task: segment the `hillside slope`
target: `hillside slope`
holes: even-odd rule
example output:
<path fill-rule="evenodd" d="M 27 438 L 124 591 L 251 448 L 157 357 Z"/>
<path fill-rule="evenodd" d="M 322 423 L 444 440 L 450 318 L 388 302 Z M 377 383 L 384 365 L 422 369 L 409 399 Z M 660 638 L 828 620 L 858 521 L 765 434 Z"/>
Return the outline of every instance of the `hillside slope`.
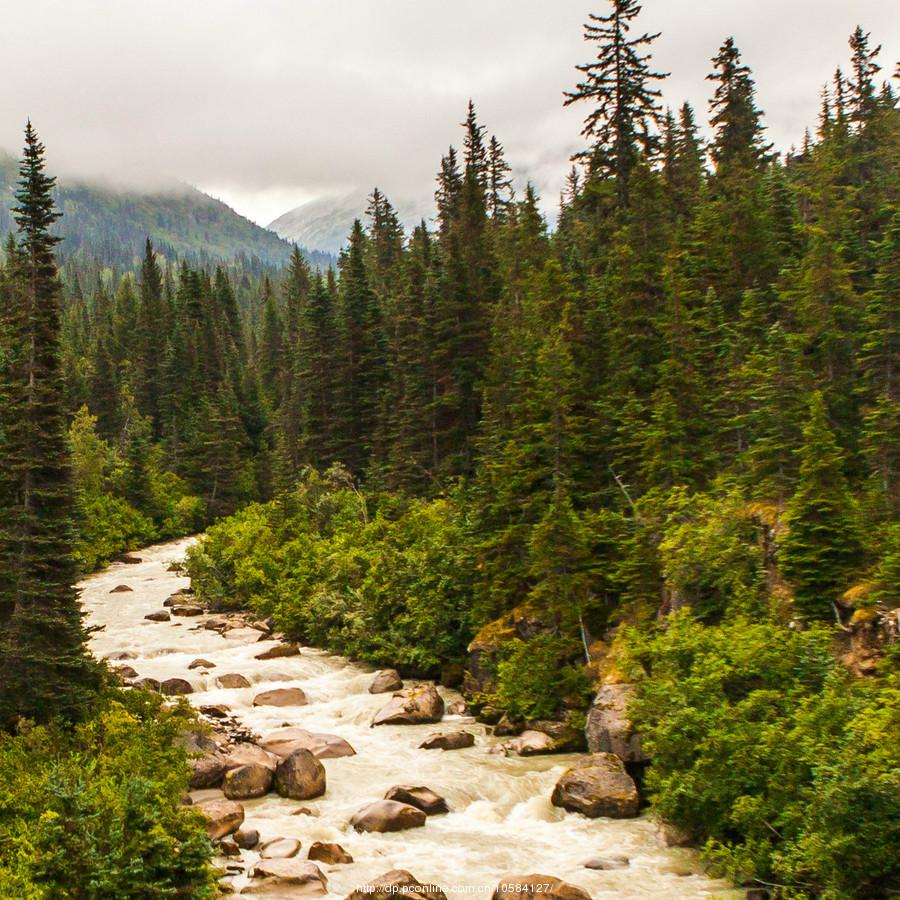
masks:
<path fill-rule="evenodd" d="M 241 260 L 246 268 L 257 268 L 284 265 L 290 256 L 291 244 L 274 233 L 241 216 L 225 204 L 187 185 L 175 182 L 168 187 L 151 191 L 120 191 L 101 186 L 75 182 L 63 182 L 59 185 L 57 203 L 64 216 L 58 227 L 64 240 L 60 248 L 60 257 L 98 260 L 106 265 L 129 267 L 142 252 L 144 239 L 149 236 L 159 251 L 169 258 L 183 258 L 195 263 Z M 18 168 L 16 160 L 0 151 L 0 238 L 15 226 L 10 213 Z M 303 251 L 312 264 L 326 268 L 333 261 L 327 254 Z"/>

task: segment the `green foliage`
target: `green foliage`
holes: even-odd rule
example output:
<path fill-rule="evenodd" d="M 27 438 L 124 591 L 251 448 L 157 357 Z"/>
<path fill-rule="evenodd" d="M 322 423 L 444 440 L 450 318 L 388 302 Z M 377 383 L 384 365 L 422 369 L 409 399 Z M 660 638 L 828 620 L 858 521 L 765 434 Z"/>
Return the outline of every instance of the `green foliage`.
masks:
<path fill-rule="evenodd" d="M 434 673 L 448 660 L 461 660 L 470 637 L 472 570 L 467 531 L 452 500 L 389 502 L 386 497 L 373 516 L 368 508 L 379 498 L 361 496 L 344 469 L 332 469 L 323 476 L 308 469 L 295 490 L 266 505 L 251 505 L 230 519 L 210 528 L 203 542 L 189 552 L 187 567 L 199 596 L 216 607 L 249 606 L 274 617 L 277 626 L 288 634 L 374 664 L 399 666 L 413 672 Z"/>
<path fill-rule="evenodd" d="M 159 700 L 144 692 L 115 692 L 105 697 L 95 717 L 70 733 L 54 726 L 27 728 L 20 736 L 0 736 L 0 895 L 5 897 L 50 898 L 137 898 L 175 897 L 212 898 L 216 894 L 209 864 L 212 853 L 203 818 L 180 802 L 188 780 L 185 752 L 176 739 L 188 719 L 183 713 L 162 710 Z"/>
<path fill-rule="evenodd" d="M 589 680 L 578 658 L 583 662 L 583 650 L 577 641 L 541 634 L 528 641 L 516 638 L 503 645 L 496 672 L 497 684 L 496 691 L 486 699 L 490 705 L 506 711 L 513 721 L 557 718 L 564 706 L 573 709 L 584 708 L 591 693 Z"/>
<path fill-rule="evenodd" d="M 628 661 L 639 680 L 638 696 L 630 711 L 653 761 L 645 782 L 655 811 L 705 842 L 707 856 L 714 867 L 732 878 L 784 885 L 784 897 L 875 897 L 897 888 L 900 870 L 892 848 L 900 838 L 900 695 L 896 678 L 887 685 L 853 683 L 829 653 L 830 633 L 821 628 L 792 633 L 781 626 L 738 618 L 716 627 L 703 626 L 685 612 L 669 618 L 664 628 L 652 634 L 628 632 Z"/>
<path fill-rule="evenodd" d="M 787 516 L 789 531 L 782 543 L 779 560 L 782 570 L 794 587 L 795 603 L 803 615 L 813 618 L 827 618 L 840 593 L 850 586 L 854 570 L 860 559 L 860 540 L 855 503 L 848 489 L 843 472 L 843 456 L 829 427 L 822 395 L 817 392 L 811 401 L 809 419 L 804 430 L 799 486 L 788 507 Z"/>

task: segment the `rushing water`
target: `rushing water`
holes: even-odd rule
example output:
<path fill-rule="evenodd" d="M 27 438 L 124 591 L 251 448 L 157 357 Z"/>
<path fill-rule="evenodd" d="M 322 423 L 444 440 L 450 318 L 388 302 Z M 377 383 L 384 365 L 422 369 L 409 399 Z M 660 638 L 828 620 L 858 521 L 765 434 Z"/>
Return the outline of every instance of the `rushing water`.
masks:
<path fill-rule="evenodd" d="M 116 564 L 81 583 L 90 624 L 104 626 L 92 639 L 92 651 L 100 657 L 126 650 L 137 657 L 126 661 L 143 677 L 188 679 L 196 692 L 188 697 L 194 705 L 224 703 L 250 730 L 262 734 L 287 724 L 343 737 L 358 751 L 355 757 L 323 760 L 329 782 L 325 796 L 301 803 L 273 795 L 245 802 L 245 827 L 256 828 L 263 839 L 279 836 L 300 839 L 303 858 L 313 841 L 337 841 L 354 856 L 353 865 L 322 866 L 332 896 L 343 897 L 368 880 L 393 868 L 409 869 L 420 881 L 440 884 L 450 897 L 487 897 L 503 875 L 537 873 L 556 876 L 584 888 L 593 898 L 687 898 L 739 896 L 725 883 L 704 877 L 692 851 L 660 848 L 651 820 L 591 820 L 553 807 L 549 799 L 554 783 L 576 756 L 510 757 L 487 753 L 496 740 L 470 719 L 447 717 L 441 725 L 369 727 L 373 715 L 391 696 L 368 694 L 372 670 L 315 649 L 304 648 L 300 657 L 258 661 L 253 655 L 273 645 L 272 641 L 249 644 L 226 639 L 216 632 L 200 628 L 197 618 L 183 618 L 160 624 L 143 620 L 176 590 L 188 585 L 187 579 L 167 570 L 169 563 L 181 559 L 192 538 L 140 550 L 141 564 Z M 396 784 L 425 785 L 447 798 L 450 814 L 429 817 L 425 827 L 392 834 L 358 834 L 346 824 L 352 814 Z M 477 735 L 475 747 L 449 751 L 416 749 L 425 734 L 462 725 Z M 310 705 L 298 708 L 254 708 L 251 701 L 260 689 L 299 686 L 306 692 Z M 624 853 L 631 861 L 627 868 L 603 871 L 586 870 L 582 863 L 593 857 Z M 227 690 L 216 687 L 215 677 L 227 673 L 242 673 L 251 683 L 251 688 Z M 200 656 L 217 664 L 208 675 L 188 670 L 189 663 Z M 245 850 L 242 862 L 248 872 L 257 855 Z M 131 587 L 133 592 L 109 593 L 120 584 Z M 315 815 L 290 815 L 302 805 Z M 446 701 L 457 698 L 455 692 L 440 689 Z M 238 891 L 247 881 L 239 876 L 233 883 Z"/>

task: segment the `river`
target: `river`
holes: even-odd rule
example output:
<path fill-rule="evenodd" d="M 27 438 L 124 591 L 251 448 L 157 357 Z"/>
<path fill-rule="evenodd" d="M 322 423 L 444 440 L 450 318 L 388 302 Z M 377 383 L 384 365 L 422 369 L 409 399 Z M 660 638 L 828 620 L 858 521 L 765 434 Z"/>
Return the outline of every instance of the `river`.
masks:
<path fill-rule="evenodd" d="M 645 817 L 629 820 L 592 820 L 553 807 L 549 801 L 553 785 L 576 756 L 510 757 L 487 753 L 497 740 L 471 719 L 448 716 L 442 725 L 369 727 L 373 715 L 391 696 L 368 694 L 373 670 L 313 648 L 303 648 L 301 656 L 259 662 L 254 656 L 275 642 L 246 644 L 201 628 L 195 617 L 158 624 L 144 620 L 172 593 L 190 582 L 168 568 L 170 563 L 181 559 L 193 539 L 185 539 L 136 551 L 141 564 L 117 563 L 80 583 L 89 624 L 103 627 L 91 639 L 92 652 L 101 657 L 124 651 L 135 655 L 127 661 L 142 677 L 187 679 L 193 685 L 192 704 L 225 704 L 252 732 L 265 733 L 286 724 L 342 736 L 358 751 L 354 757 L 323 760 L 329 785 L 324 797 L 300 803 L 273 795 L 245 802 L 245 827 L 258 829 L 263 839 L 280 836 L 301 840 L 303 858 L 312 841 L 337 841 L 354 856 L 352 865 L 321 866 L 328 879 L 330 896 L 344 897 L 356 887 L 391 869 L 407 869 L 422 882 L 435 882 L 453 897 L 486 898 L 504 875 L 537 873 L 556 876 L 581 887 L 595 898 L 664 898 L 741 897 L 726 883 L 705 877 L 693 851 L 660 847 L 653 822 Z M 450 814 L 429 817 L 425 827 L 392 834 L 357 834 L 347 823 L 352 814 L 396 784 L 426 785 L 447 798 Z M 477 735 L 474 748 L 453 751 L 416 749 L 426 733 L 461 725 Z M 260 690 L 272 687 L 302 687 L 310 705 L 292 708 L 252 707 L 252 699 Z M 627 868 L 597 871 L 582 866 L 591 857 L 625 854 L 631 862 Z M 252 688 L 224 690 L 214 684 L 217 674 L 243 673 Z M 207 675 L 187 670 L 190 662 L 200 656 L 217 664 Z M 244 850 L 241 861 L 248 871 L 257 855 Z M 309 807 L 315 815 L 290 815 L 300 806 Z M 239 875 L 232 883 L 238 892 L 248 881 Z M 459 695 L 440 688 L 448 703 Z M 110 593 L 118 585 L 127 585 L 131 592 Z"/>

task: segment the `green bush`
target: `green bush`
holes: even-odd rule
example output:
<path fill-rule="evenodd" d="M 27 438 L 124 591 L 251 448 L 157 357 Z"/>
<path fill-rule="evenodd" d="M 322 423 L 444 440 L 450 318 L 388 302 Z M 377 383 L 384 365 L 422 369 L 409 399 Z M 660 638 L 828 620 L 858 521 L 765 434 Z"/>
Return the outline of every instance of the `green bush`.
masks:
<path fill-rule="evenodd" d="M 0 896 L 13 898 L 78 898 L 82 900 L 125 898 L 148 900 L 164 897 L 212 898 L 216 893 L 209 863 L 212 851 L 201 816 L 179 802 L 188 782 L 185 751 L 178 746 L 177 735 L 185 723 L 185 713 L 162 710 L 158 697 L 142 692 L 115 692 L 105 699 L 96 717 L 71 732 L 54 727 L 36 727 L 16 736 L 0 735 Z"/>
<path fill-rule="evenodd" d="M 497 668 L 497 686 L 495 694 L 487 698 L 489 705 L 505 710 L 513 720 L 556 718 L 564 705 L 573 708 L 584 708 L 588 704 L 591 686 L 583 666 L 572 660 L 582 652 L 579 643 L 545 634 L 541 634 L 528 641 L 513 639 L 503 646 Z"/>
<path fill-rule="evenodd" d="M 87 492 L 82 491 L 78 498 L 79 525 L 76 546 L 76 556 L 82 571 L 89 572 L 105 564 L 122 552 L 158 539 L 159 534 L 153 521 L 133 508 L 126 500 L 109 493 Z"/>
<path fill-rule="evenodd" d="M 321 475 L 311 469 L 293 492 L 267 504 L 254 504 L 209 529 L 203 541 L 188 553 L 187 570 L 200 597 L 216 608 L 249 607 L 273 617 L 278 628 L 293 637 L 378 665 L 389 665 L 424 674 L 436 673 L 444 662 L 462 659 L 472 632 L 469 624 L 474 566 L 465 525 L 452 500 L 382 502 L 381 509 L 369 510 L 375 499 L 361 497 L 340 468 Z"/>
<path fill-rule="evenodd" d="M 900 887 L 900 700 L 900 681 L 895 674 L 886 684 L 853 682 L 830 654 L 831 631 L 822 627 L 796 633 L 774 624 L 737 619 L 715 627 L 704 626 L 686 612 L 672 616 L 656 634 L 627 634 L 627 661 L 640 685 L 631 713 L 653 763 L 644 782 L 656 813 L 701 839 L 714 869 L 737 880 L 779 884 L 782 897 L 862 898 L 884 896 Z"/>

